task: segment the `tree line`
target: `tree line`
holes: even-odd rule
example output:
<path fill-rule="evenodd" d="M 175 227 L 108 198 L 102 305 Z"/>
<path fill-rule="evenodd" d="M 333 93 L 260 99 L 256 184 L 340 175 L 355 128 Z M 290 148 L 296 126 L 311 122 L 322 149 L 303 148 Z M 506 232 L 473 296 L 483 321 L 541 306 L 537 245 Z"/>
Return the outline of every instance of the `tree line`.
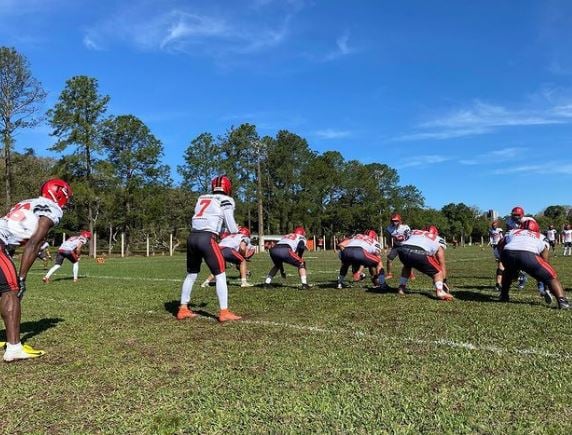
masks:
<path fill-rule="evenodd" d="M 236 215 L 238 223 L 265 234 L 283 234 L 299 224 L 305 226 L 310 234 L 328 237 L 372 228 L 378 230 L 387 225 L 392 212 L 399 212 L 411 227 L 421 227 L 429 223 L 437 225 L 445 236 L 451 239 L 486 236 L 490 221 L 479 209 L 463 204 L 449 204 L 438 210 L 426 207 L 422 193 L 414 185 L 400 185 L 398 172 L 384 163 L 362 163 L 356 160 L 347 160 L 337 151 L 317 152 L 311 149 L 306 139 L 290 131 L 280 129 L 275 136 L 260 136 L 254 124 L 244 124 L 230 128 L 220 136 L 205 132 L 190 140 L 176 169 L 181 181 L 175 184 L 171 178 L 171 168 L 162 162 L 163 144 L 140 119 L 131 114 L 107 114 L 110 96 L 101 93 L 96 77 L 76 76 L 67 80 L 54 106 L 43 114 L 42 109 L 46 94 L 39 81 L 33 77 L 28 60 L 13 48 L 0 47 L 0 129 L 3 151 L 4 194 L 0 203 L 5 212 L 16 200 L 36 195 L 42 181 L 55 175 L 69 181 L 74 191 L 73 205 L 65 214 L 59 231 L 73 232 L 85 228 L 104 236 L 112 245 L 118 232 L 125 233 L 128 251 L 131 244 L 149 237 L 157 244 L 164 243 L 173 234 L 183 240 L 187 232 L 197 196 L 210 190 L 210 181 L 217 174 L 226 173 L 232 180 L 237 206 Z M 20 129 L 36 127 L 43 123 L 47 124 L 54 141 L 49 150 L 61 153 L 57 159 L 38 156 L 31 148 L 18 153 L 14 149 L 14 134 Z M 569 212 L 564 206 L 552 206 L 547 209 L 561 220 L 570 219 Z"/>

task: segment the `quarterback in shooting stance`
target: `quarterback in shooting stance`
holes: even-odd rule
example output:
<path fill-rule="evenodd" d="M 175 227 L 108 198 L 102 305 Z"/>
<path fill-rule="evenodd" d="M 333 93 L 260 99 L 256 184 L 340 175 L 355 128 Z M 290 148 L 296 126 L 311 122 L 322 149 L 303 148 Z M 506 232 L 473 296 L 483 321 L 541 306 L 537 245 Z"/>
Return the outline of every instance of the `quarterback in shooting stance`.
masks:
<path fill-rule="evenodd" d="M 235 201 L 230 197 L 232 190 L 231 180 L 225 175 L 214 177 L 211 183 L 212 194 L 205 194 L 200 196 L 197 201 L 192 219 L 192 228 L 187 240 L 187 275 L 182 285 L 180 305 L 177 315 L 178 320 L 197 317 L 197 314 L 192 312 L 188 306 L 191 296 L 192 289 L 200 271 L 203 258 L 216 280 L 216 291 L 219 302 L 220 310 L 218 317 L 219 322 L 238 320 L 242 318 L 228 310 L 228 292 L 225 269 L 225 260 L 218 244 L 217 239 L 224 225 L 231 234 L 239 233 L 239 229 L 234 218 Z"/>
<path fill-rule="evenodd" d="M 362 234 L 358 234 L 352 238 L 344 241 L 343 249 L 340 253 L 341 266 L 338 277 L 337 284 L 337 288 L 341 289 L 346 286 L 344 280 L 350 266 L 352 266 L 353 270 L 357 270 L 363 266 L 368 268 L 373 282 L 376 287 L 379 283 L 384 289 L 388 288 L 384 278 L 384 271 L 381 256 L 381 246 L 378 240 L 377 233 L 373 230 L 369 230 Z"/>
<path fill-rule="evenodd" d="M 434 225 L 430 225 L 423 230 L 412 230 L 409 238 L 398 247 L 398 255 L 403 265 L 399 286 L 399 294 L 405 294 L 408 279 L 412 268 L 414 268 L 431 277 L 433 281 L 437 298 L 441 300 L 448 301 L 453 300 L 453 296 L 447 291 L 446 281 L 447 275 L 445 259 L 446 242 L 439 235 L 438 229 Z"/>
<path fill-rule="evenodd" d="M 62 209 L 68 202 L 72 195 L 72 191 L 68 183 L 60 179 L 51 179 L 42 185 L 39 198 L 24 200 L 13 206 L 7 215 L 0 219 L 0 303 L 1 313 L 6 329 L 7 343 L 3 359 L 7 362 L 38 357 L 44 354 L 44 351 L 35 350 L 28 345 L 21 345 L 20 338 L 21 300 L 26 289 L 26 281 L 27 273 L 37 257 L 38 251 L 48 232 L 53 226 L 58 224 L 63 215 Z M 20 269 L 18 274 L 11 259 L 4 250 L 7 245 L 22 245 L 25 244 L 20 264 Z"/>
<path fill-rule="evenodd" d="M 283 278 L 285 275 L 282 264 L 286 263 L 292 265 L 297 268 L 301 281 L 301 285 L 303 289 L 309 289 L 310 287 L 307 282 L 306 263 L 302 258 L 303 254 L 306 249 L 306 233 L 303 227 L 299 226 L 294 229 L 294 232 L 283 236 L 269 252 L 273 265 L 265 280 L 266 287 L 271 284 L 272 280 L 279 270 Z"/>
<path fill-rule="evenodd" d="M 248 272 L 247 267 L 247 262 L 251 259 L 255 252 L 255 248 L 250 244 L 250 230 L 245 227 L 239 227 L 239 232 L 235 234 L 226 234 L 219 243 L 222 254 L 225 261 L 236 265 L 239 269 L 241 280 L 241 287 L 253 287 L 253 284 L 247 282 L 247 276 Z M 201 285 L 201 287 L 208 287 L 209 285 L 215 277 L 211 274 Z"/>
<path fill-rule="evenodd" d="M 501 286 L 502 274 L 504 270 L 504 267 L 500 259 L 500 254 L 498 250 L 498 245 L 503 237 L 503 230 L 498 225 L 498 221 L 494 220 L 491 224 L 488 231 L 489 237 L 489 243 L 492 248 L 495 259 L 497 263 L 496 278 L 496 283 L 495 288 L 497 291 L 501 291 Z"/>
<path fill-rule="evenodd" d="M 528 220 L 523 222 L 521 228 L 509 231 L 499 245 L 499 249 L 501 253 L 501 259 L 505 267 L 502 280 L 502 288 L 500 300 L 507 303 L 509 299 L 509 289 L 512 282 L 522 269 L 540 282 L 545 282 L 550 292 L 556 296 L 559 309 L 570 309 L 570 305 L 567 300 L 562 286 L 555 271 L 548 262 L 549 243 L 540 232 L 540 228 L 535 220 Z M 547 303 L 551 303 L 552 298 L 545 298 Z"/>
<path fill-rule="evenodd" d="M 59 247 L 54 266 L 51 268 L 43 278 L 44 283 L 50 283 L 50 278 L 62 265 L 65 259 L 67 259 L 73 264 L 72 269 L 74 282 L 78 282 L 79 264 L 82 247 L 87 244 L 92 235 L 90 231 L 82 231 L 79 235 L 70 237 Z"/>

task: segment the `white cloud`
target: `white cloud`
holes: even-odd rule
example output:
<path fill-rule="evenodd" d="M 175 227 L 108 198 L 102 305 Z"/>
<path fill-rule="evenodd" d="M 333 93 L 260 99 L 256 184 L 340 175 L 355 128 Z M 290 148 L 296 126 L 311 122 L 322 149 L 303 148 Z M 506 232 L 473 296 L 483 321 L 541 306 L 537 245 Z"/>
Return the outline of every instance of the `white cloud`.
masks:
<path fill-rule="evenodd" d="M 479 135 L 490 133 L 500 128 L 520 126 L 549 125 L 568 123 L 572 122 L 572 104 L 568 103 L 536 105 L 536 107 L 519 109 L 509 109 L 503 106 L 485 103 L 476 99 L 471 107 L 455 111 L 419 124 L 413 133 L 405 134 L 393 139 L 400 141 L 423 140 L 442 140 L 461 137 Z"/>
<path fill-rule="evenodd" d="M 336 39 L 336 49 L 329 53 L 324 56 L 323 61 L 331 61 L 351 54 L 357 51 L 352 47 L 351 47 L 349 43 L 350 37 L 350 32 L 346 31 Z"/>
<path fill-rule="evenodd" d="M 441 163 L 447 161 L 455 159 L 456 158 L 452 156 L 436 155 L 416 155 L 409 158 L 402 164 L 397 167 L 400 168 L 407 168 L 411 167 L 424 166 Z"/>
<path fill-rule="evenodd" d="M 346 130 L 338 130 L 329 128 L 327 129 L 319 130 L 314 132 L 314 135 L 321 139 L 337 139 L 349 137 L 351 134 L 351 132 Z"/>
<path fill-rule="evenodd" d="M 493 173 L 498 175 L 515 174 L 553 174 L 572 175 L 572 163 L 564 163 L 557 161 L 553 161 L 537 164 L 520 165 L 511 167 L 507 167 L 495 170 Z"/>

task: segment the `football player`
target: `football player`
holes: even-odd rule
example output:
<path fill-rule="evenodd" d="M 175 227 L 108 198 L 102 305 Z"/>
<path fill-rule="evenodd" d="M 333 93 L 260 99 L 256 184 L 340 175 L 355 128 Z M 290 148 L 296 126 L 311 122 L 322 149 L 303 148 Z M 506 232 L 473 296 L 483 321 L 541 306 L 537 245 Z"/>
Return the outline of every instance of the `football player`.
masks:
<path fill-rule="evenodd" d="M 502 274 L 504 270 L 504 266 L 500 260 L 500 254 L 497 247 L 499 243 L 503 237 L 503 230 L 498 225 L 498 221 L 494 220 L 491 225 L 488 231 L 489 237 L 489 243 L 492 248 L 495 259 L 497 263 L 496 276 L 496 282 L 495 289 L 500 292 L 501 290 L 501 286 Z"/>
<path fill-rule="evenodd" d="M 556 241 L 557 231 L 551 223 L 548 230 L 545 233 L 547 239 L 552 250 L 555 251 Z"/>
<path fill-rule="evenodd" d="M 269 252 L 273 265 L 265 280 L 265 285 L 268 286 L 279 270 L 284 278 L 283 264 L 286 263 L 296 267 L 301 280 L 301 287 L 308 290 L 310 287 L 307 282 L 306 264 L 302 257 L 306 248 L 306 234 L 305 229 L 301 226 L 294 228 L 294 232 L 283 236 Z"/>
<path fill-rule="evenodd" d="M 564 248 L 563 256 L 564 254 L 564 256 L 568 255 L 568 256 L 572 255 L 572 230 L 570 224 L 566 224 L 562 233 Z"/>
<path fill-rule="evenodd" d="M 13 206 L 6 216 L 0 219 L 0 309 L 5 326 L 7 339 L 6 350 L 3 357 L 4 361 L 9 362 L 42 356 L 45 352 L 33 349 L 28 345 L 21 345 L 20 337 L 21 301 L 26 289 L 26 280 L 28 271 L 36 259 L 39 249 L 51 227 L 59 223 L 63 215 L 62 209 L 68 202 L 72 195 L 72 190 L 68 183 L 60 179 L 51 179 L 44 183 L 40 190 L 40 197 L 24 200 Z M 21 259 L 19 272 L 17 272 L 13 262 L 4 249 L 9 245 L 24 245 L 24 249 Z"/>
<path fill-rule="evenodd" d="M 400 214 L 394 212 L 391 216 L 391 224 L 384 230 L 388 233 L 392 240 L 392 247 L 387 256 L 386 265 L 387 272 L 385 277 L 390 280 L 393 276 L 392 271 L 392 262 L 397 256 L 397 247 L 401 245 L 402 242 L 408 238 L 411 230 L 409 226 L 403 223 Z"/>
<path fill-rule="evenodd" d="M 381 258 L 381 246 L 378 240 L 377 233 L 373 230 L 368 230 L 363 234 L 359 234 L 348 240 L 340 254 L 341 265 L 337 282 L 337 288 L 342 289 L 345 285 L 344 280 L 350 266 L 356 271 L 361 267 L 367 267 L 369 271 L 375 286 L 381 285 L 382 289 L 387 289 L 387 284 L 385 283 L 383 266 Z"/>
<path fill-rule="evenodd" d="M 69 260 L 72 264 L 73 279 L 74 283 L 78 281 L 79 265 L 82 247 L 91 239 L 92 235 L 90 231 L 82 231 L 79 235 L 70 237 L 62 243 L 58 250 L 54 266 L 51 268 L 43 278 L 43 282 L 47 284 L 50 282 L 50 278 L 62 265 L 65 259 Z"/>
<path fill-rule="evenodd" d="M 247 266 L 247 262 L 251 259 L 255 252 L 255 248 L 250 244 L 250 230 L 245 227 L 239 227 L 239 233 L 233 234 L 228 234 L 222 238 L 219 244 L 224 260 L 236 265 L 239 269 L 241 280 L 241 287 L 253 287 L 253 284 L 247 283 L 247 277 L 248 273 Z M 201 285 L 201 287 L 208 287 L 211 282 L 215 277 L 211 274 Z"/>
<path fill-rule="evenodd" d="M 49 244 L 46 240 L 40 247 L 37 257 L 38 259 L 42 260 L 44 270 L 47 270 L 49 262 L 52 258 L 51 254 L 49 250 Z"/>
<path fill-rule="evenodd" d="M 432 278 L 437 298 L 445 301 L 449 301 L 453 300 L 453 296 L 449 293 L 446 284 L 447 275 L 445 259 L 446 242 L 439 235 L 438 229 L 433 224 L 422 230 L 413 229 L 410 233 L 410 237 L 397 248 L 399 257 L 403 265 L 400 281 L 399 290 L 399 294 L 405 294 L 408 279 L 412 268 L 416 269 Z"/>
<path fill-rule="evenodd" d="M 214 177 L 211 183 L 212 194 L 205 194 L 200 196 L 197 201 L 192 219 L 192 228 L 187 240 L 187 275 L 182 285 L 180 306 L 177 315 L 178 320 L 194 318 L 198 315 L 191 311 L 188 306 L 191 296 L 192 289 L 199 273 L 203 259 L 215 277 L 217 294 L 220 309 L 218 318 L 220 322 L 239 320 L 242 318 L 228 310 L 228 290 L 225 269 L 225 262 L 217 239 L 224 225 L 230 233 L 238 233 L 238 228 L 234 216 L 235 202 L 231 196 L 232 190 L 232 183 L 226 175 Z"/>
<path fill-rule="evenodd" d="M 524 221 L 520 229 L 514 229 L 507 233 L 498 246 L 501 253 L 501 259 L 505 267 L 502 280 L 502 288 L 500 300 L 507 303 L 509 299 L 509 290 L 511 283 L 517 276 L 522 269 L 540 282 L 546 283 L 550 292 L 556 296 L 559 309 L 569 309 L 570 305 L 566 298 L 564 290 L 557 276 L 556 272 L 548 262 L 549 243 L 544 236 L 540 234 L 540 230 L 536 220 Z"/>

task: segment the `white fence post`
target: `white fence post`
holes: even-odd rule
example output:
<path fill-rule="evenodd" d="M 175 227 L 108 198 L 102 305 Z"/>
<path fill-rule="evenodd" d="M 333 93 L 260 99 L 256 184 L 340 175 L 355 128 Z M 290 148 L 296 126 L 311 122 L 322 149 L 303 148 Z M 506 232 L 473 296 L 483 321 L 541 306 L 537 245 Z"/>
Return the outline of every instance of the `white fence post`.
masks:
<path fill-rule="evenodd" d="M 171 232 L 170 237 L 170 249 L 169 247 L 170 256 L 174 255 L 173 254 L 173 235 Z"/>
<path fill-rule="evenodd" d="M 125 255 L 125 237 L 124 233 L 121 233 L 121 257 L 123 258 Z"/>
<path fill-rule="evenodd" d="M 147 236 L 146 239 L 146 256 L 149 257 L 150 253 L 150 247 L 149 236 Z"/>
<path fill-rule="evenodd" d="M 97 233 L 94 232 L 93 235 L 93 258 L 97 258 Z"/>

